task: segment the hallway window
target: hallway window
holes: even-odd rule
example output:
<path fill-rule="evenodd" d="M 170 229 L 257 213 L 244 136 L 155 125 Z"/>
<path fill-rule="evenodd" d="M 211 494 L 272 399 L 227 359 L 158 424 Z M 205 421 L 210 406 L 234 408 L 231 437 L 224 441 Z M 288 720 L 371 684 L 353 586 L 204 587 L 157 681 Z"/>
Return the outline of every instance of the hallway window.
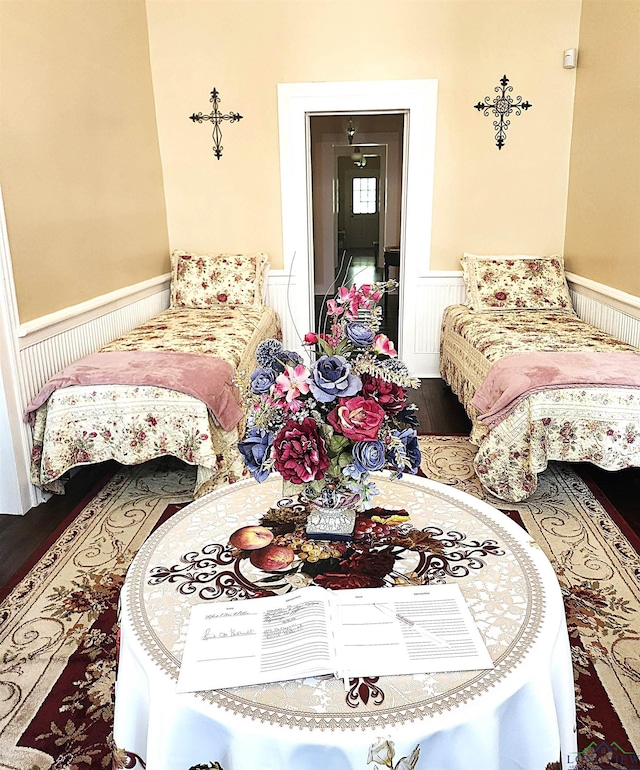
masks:
<path fill-rule="evenodd" d="M 353 189 L 352 204 L 353 214 L 375 214 L 377 210 L 377 181 L 376 177 L 353 177 Z"/>

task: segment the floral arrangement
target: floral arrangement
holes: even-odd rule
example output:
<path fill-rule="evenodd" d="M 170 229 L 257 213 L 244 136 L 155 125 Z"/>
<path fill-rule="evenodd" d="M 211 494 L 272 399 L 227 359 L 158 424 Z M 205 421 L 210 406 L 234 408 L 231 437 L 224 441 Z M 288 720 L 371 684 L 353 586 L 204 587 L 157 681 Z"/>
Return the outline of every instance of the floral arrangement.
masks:
<path fill-rule="evenodd" d="M 256 351 L 257 366 L 244 388 L 250 405 L 245 437 L 238 446 L 246 467 L 256 481 L 263 482 L 274 469 L 281 474 L 285 482 L 302 488 L 305 497 L 310 500 L 321 496 L 327 508 L 354 499 L 365 508 L 378 491 L 369 474 L 388 468 L 393 479 L 407 472 L 416 474 L 421 460 L 417 438 L 416 406 L 408 403 L 407 390 L 420 385 L 398 358 L 392 341 L 379 332 L 382 314 L 379 303 L 385 292 L 398 285 L 395 281 L 388 282 L 341 289 L 326 304 L 325 333 L 306 333 L 304 343 L 310 352 L 308 365 L 297 352 L 285 350 L 279 341 L 272 339 L 261 342 Z"/>

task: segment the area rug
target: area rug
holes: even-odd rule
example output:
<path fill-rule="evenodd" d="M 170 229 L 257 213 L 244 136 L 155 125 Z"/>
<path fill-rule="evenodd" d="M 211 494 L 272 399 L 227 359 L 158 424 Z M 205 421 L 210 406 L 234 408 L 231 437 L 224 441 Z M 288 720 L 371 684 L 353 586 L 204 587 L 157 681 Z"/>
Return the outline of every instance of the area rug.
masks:
<path fill-rule="evenodd" d="M 112 767 L 110 736 L 113 714 L 113 687 L 115 676 L 118 595 L 129 563 L 148 534 L 178 508 L 191 500 L 195 470 L 166 458 L 154 463 L 122 470 L 84 507 L 25 574 L 18 577 L 0 603 L 0 769 L 5 770 L 75 770 Z M 640 634 L 640 560 L 635 548 L 581 478 L 569 468 L 557 464 L 544 473 L 535 496 L 526 503 L 508 505 L 485 496 L 475 479 L 472 467 L 474 448 L 466 439 L 454 437 L 420 437 L 424 474 L 488 501 L 521 523 L 543 548 L 556 568 L 565 598 L 573 651 L 579 721 L 580 768 L 638 767 L 631 760 L 640 743 L 640 687 L 638 658 Z"/>
<path fill-rule="evenodd" d="M 117 602 L 126 569 L 145 538 L 161 520 L 170 504 L 182 505 L 191 500 L 195 481 L 195 469 L 168 459 L 130 468 L 117 473 L 76 516 L 34 565 L 6 594 L 0 605 L 0 767 L 4 770 L 74 770 L 78 768 L 111 768 L 111 750 L 108 742 L 113 716 L 113 687 L 115 678 Z"/>

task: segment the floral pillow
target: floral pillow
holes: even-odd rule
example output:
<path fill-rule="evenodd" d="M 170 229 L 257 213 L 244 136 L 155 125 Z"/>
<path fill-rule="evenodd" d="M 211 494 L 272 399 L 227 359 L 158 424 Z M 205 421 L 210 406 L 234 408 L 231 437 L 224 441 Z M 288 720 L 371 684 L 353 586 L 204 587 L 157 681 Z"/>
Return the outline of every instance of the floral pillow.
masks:
<path fill-rule="evenodd" d="M 221 254 L 217 255 L 198 255 L 176 250 L 172 254 L 171 307 L 207 308 L 223 305 L 245 305 L 262 306 L 266 271 L 268 264 L 267 254 L 261 253 L 246 255 Z"/>
<path fill-rule="evenodd" d="M 465 253 L 461 261 L 465 286 L 467 294 L 467 305 L 474 312 L 488 312 L 522 310 L 550 310 L 574 313 L 573 307 L 565 277 L 563 257 L 556 255 L 547 257 L 519 255 L 507 256 L 481 256 Z"/>

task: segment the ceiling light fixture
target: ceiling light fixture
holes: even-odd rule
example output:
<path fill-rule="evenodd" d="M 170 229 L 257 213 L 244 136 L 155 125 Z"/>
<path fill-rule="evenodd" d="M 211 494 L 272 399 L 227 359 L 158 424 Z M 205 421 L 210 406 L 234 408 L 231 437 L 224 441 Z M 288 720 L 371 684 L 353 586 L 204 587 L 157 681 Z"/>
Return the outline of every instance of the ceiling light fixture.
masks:
<path fill-rule="evenodd" d="M 350 156 L 355 165 L 361 168 L 366 165 L 366 159 L 362 152 L 360 147 L 356 146 Z M 357 129 L 353 125 L 352 120 L 350 117 L 348 126 L 346 130 L 349 146 L 353 145 L 353 140 Z"/>

